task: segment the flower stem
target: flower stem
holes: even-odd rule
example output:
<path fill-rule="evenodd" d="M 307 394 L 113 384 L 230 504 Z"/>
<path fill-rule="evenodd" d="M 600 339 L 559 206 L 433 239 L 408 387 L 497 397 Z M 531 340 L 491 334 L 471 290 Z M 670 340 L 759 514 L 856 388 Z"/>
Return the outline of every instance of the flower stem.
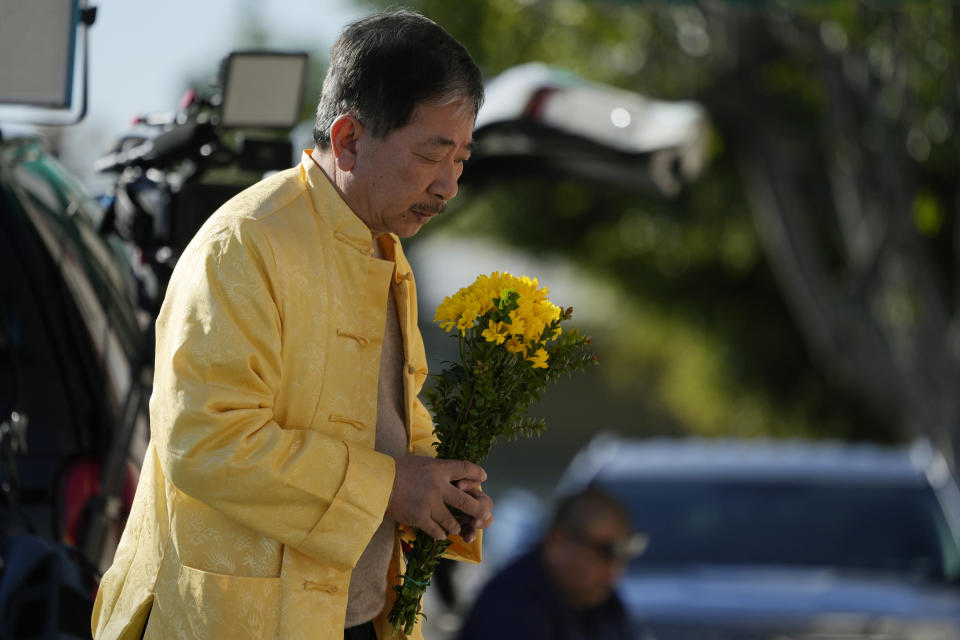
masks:
<path fill-rule="evenodd" d="M 437 540 L 417 529 L 416 538 L 407 559 L 407 568 L 399 584 L 393 587 L 396 594 L 396 600 L 387 619 L 392 624 L 395 632 L 401 631 L 408 636 L 412 632 L 418 618 L 421 614 L 421 601 L 442 554 L 451 544 L 451 540 Z"/>

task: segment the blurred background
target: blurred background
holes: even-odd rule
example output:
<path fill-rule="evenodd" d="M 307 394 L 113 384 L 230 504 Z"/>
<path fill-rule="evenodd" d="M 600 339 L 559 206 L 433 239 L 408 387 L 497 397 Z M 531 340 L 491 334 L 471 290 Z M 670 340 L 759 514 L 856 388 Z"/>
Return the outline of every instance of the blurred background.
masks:
<path fill-rule="evenodd" d="M 952 2 L 760 2 L 584 0 L 410 0 L 404 3 L 435 20 L 468 48 L 489 82 L 487 102 L 477 121 L 476 150 L 449 211 L 405 244 L 419 282 L 421 323 L 432 369 L 452 356 L 453 340 L 429 323 L 440 300 L 480 275 L 497 269 L 539 278 L 556 304 L 575 307 L 573 324 L 592 336 L 602 365 L 553 387 L 531 412 L 548 420 L 544 436 L 495 448 L 487 463 L 490 495 L 531 512 L 548 509 L 557 483 L 575 455 L 601 432 L 627 438 L 674 437 L 808 439 L 900 445 L 924 441 L 954 470 L 960 454 L 960 136 L 960 6 Z M 182 91 L 209 92 L 223 58 L 232 50 L 304 51 L 310 55 L 299 124 L 290 129 L 291 162 L 310 141 L 310 129 L 330 46 L 346 23 L 393 2 L 209 0 L 202 3 L 171 0 L 160 5 L 102 0 L 89 37 L 90 108 L 83 122 L 69 127 L 28 127 L 93 195 L 109 194 L 117 176 L 96 171 L 96 161 L 117 138 L 137 129 L 133 116 L 176 110 Z"/>
<path fill-rule="evenodd" d="M 575 306 L 575 321 L 594 338 L 604 366 L 547 393 L 540 411 L 551 427 L 543 439 L 493 453 L 496 481 L 540 484 L 538 477 L 520 478 L 511 458 L 543 461 L 535 470 L 547 485 L 571 453 L 600 429 L 631 435 L 665 434 L 802 436 L 897 441 L 927 436 L 954 458 L 960 423 L 960 323 L 958 319 L 957 136 L 957 8 L 951 3 L 669 3 L 500 0 L 493 2 L 407 2 L 445 27 L 470 50 L 488 79 L 524 63 L 543 62 L 587 83 L 602 84 L 666 103 L 692 100 L 704 109 L 694 172 L 663 188 L 649 184 L 656 167 L 634 163 L 626 176 L 574 157 L 572 168 L 554 169 L 530 161 L 498 171 L 480 160 L 467 169 L 461 192 L 449 214 L 408 243 L 418 277 L 425 321 L 442 297 L 494 268 L 527 274 L 550 287 L 558 304 Z M 152 11 L 134 3 L 103 0 L 90 35 L 90 107 L 86 119 L 76 126 L 43 131 L 65 165 L 100 193 L 110 180 L 92 167 L 110 139 L 127 131 L 135 115 L 174 109 L 184 89 L 205 90 L 230 50 L 264 48 L 308 51 L 311 65 L 303 100 L 304 126 L 293 130 L 294 149 L 310 146 L 309 123 L 331 44 L 346 22 L 393 3 L 224 0 L 202 3 L 174 2 Z M 432 354 L 443 354 L 444 339 L 423 322 Z M 571 110 L 570 121 L 611 117 Z M 641 109 L 631 127 L 648 127 Z"/>

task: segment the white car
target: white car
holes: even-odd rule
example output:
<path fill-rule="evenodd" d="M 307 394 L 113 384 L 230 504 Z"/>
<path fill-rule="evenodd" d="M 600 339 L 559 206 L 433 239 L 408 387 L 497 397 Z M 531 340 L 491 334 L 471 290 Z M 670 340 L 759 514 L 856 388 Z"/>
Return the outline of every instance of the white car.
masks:
<path fill-rule="evenodd" d="M 543 172 L 550 176 L 567 175 L 598 181 L 628 190 L 654 193 L 664 197 L 677 196 L 684 183 L 691 181 L 702 171 L 707 155 L 709 125 L 705 108 L 692 101 L 666 101 L 649 98 L 638 93 L 582 79 L 568 71 L 539 63 L 529 63 L 510 68 L 487 82 L 485 101 L 476 119 L 472 157 L 460 182 L 475 183 L 512 176 Z"/>

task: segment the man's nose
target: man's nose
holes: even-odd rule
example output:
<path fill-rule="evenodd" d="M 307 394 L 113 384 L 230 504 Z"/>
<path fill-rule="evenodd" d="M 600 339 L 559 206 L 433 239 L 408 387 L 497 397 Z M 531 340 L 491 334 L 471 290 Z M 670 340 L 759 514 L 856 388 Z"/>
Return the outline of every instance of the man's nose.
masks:
<path fill-rule="evenodd" d="M 430 188 L 430 193 L 438 197 L 445 202 L 454 198 L 458 192 L 458 180 L 460 175 L 459 166 L 455 163 L 444 163 L 443 167 L 437 174 Z"/>

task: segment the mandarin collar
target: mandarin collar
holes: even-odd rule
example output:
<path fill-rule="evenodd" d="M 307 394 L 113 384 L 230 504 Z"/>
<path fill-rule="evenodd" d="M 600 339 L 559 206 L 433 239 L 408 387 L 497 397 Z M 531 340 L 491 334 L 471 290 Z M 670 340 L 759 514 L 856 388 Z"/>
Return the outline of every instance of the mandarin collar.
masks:
<path fill-rule="evenodd" d="M 308 189 L 315 210 L 327 212 L 335 236 L 365 254 L 373 255 L 373 237 L 368 227 L 350 208 L 324 172 L 311 157 L 311 150 L 305 149 L 301 159 L 301 176 Z M 381 247 L 384 251 L 384 257 L 395 263 L 394 280 L 397 283 L 412 280 L 412 270 L 403 253 L 399 237 L 391 233 L 381 237 Z"/>
<path fill-rule="evenodd" d="M 398 236 L 392 233 L 389 233 L 378 238 L 385 259 L 394 262 L 395 266 L 394 273 L 394 283 L 412 280 L 412 270 L 402 250 L 402 246 Z"/>
<path fill-rule="evenodd" d="M 372 234 L 366 225 L 350 208 L 324 172 L 311 157 L 311 149 L 303 150 L 300 164 L 301 178 L 307 186 L 315 211 L 324 212 L 330 223 L 335 236 L 340 240 L 350 245 L 362 253 L 373 255 Z"/>

